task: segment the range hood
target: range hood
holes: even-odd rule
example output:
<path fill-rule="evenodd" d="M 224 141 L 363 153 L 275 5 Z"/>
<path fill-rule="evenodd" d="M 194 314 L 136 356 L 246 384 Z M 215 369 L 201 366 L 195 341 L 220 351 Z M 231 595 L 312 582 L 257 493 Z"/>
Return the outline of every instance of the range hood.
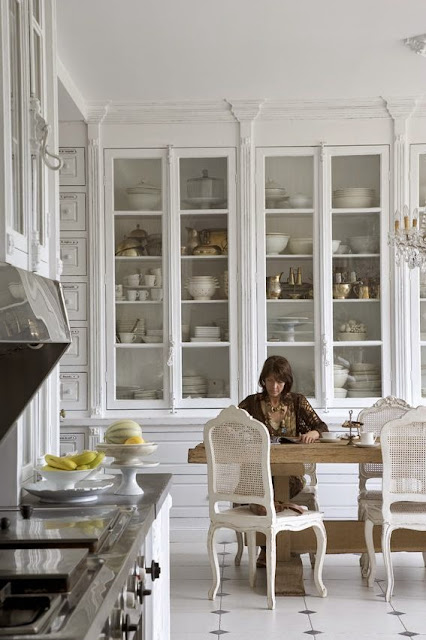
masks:
<path fill-rule="evenodd" d="M 72 340 L 60 283 L 0 262 L 0 441 L 19 416 L 68 347 Z"/>

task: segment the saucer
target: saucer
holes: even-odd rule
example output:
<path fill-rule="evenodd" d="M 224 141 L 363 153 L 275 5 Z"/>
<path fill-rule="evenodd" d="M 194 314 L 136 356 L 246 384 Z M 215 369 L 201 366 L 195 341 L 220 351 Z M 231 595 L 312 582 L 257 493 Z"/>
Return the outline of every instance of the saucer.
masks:
<path fill-rule="evenodd" d="M 322 438 L 322 437 L 317 441 L 327 443 L 334 442 L 338 442 L 339 440 L 339 438 Z"/>
<path fill-rule="evenodd" d="M 364 444 L 359 442 L 360 443 L 353 443 L 355 447 L 365 448 L 378 447 L 380 446 L 379 443 L 368 444 Z"/>

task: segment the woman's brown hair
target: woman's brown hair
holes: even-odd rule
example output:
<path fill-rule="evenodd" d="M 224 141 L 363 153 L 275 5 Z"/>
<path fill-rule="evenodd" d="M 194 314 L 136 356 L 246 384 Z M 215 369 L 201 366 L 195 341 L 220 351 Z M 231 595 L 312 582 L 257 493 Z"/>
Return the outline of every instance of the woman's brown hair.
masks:
<path fill-rule="evenodd" d="M 259 384 L 262 388 L 262 391 L 265 396 L 266 390 L 265 379 L 270 376 L 272 376 L 277 380 L 284 383 L 284 388 L 281 395 L 283 396 L 290 392 L 293 384 L 293 375 L 291 366 L 287 359 L 281 356 L 273 355 L 266 359 L 259 377 Z"/>

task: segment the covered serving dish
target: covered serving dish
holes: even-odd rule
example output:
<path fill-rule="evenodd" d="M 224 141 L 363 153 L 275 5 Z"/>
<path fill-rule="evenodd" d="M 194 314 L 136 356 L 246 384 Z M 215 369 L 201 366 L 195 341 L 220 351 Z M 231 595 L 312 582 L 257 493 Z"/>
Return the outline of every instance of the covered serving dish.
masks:
<path fill-rule="evenodd" d="M 131 209 L 158 209 L 161 204 L 161 188 L 155 185 L 150 184 L 142 179 L 137 185 L 127 188 L 126 191 L 129 204 Z"/>

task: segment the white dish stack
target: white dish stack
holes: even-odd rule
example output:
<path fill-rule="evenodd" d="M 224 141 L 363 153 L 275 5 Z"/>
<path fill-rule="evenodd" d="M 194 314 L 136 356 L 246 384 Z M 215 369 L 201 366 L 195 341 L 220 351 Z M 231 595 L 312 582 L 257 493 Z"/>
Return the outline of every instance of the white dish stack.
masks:
<path fill-rule="evenodd" d="M 196 300 L 205 301 L 210 300 L 213 296 L 217 288 L 219 288 L 219 283 L 216 277 L 209 275 L 203 276 L 191 276 L 187 281 L 185 286 L 192 298 Z"/>
<path fill-rule="evenodd" d="M 380 397 L 382 393 L 381 386 L 381 373 L 379 368 L 377 365 L 370 363 L 353 363 L 350 367 L 347 385 L 348 389 L 348 397 L 354 398 L 371 397 Z"/>
<path fill-rule="evenodd" d="M 146 334 L 144 338 L 144 342 L 147 343 L 162 343 L 163 341 L 163 330 L 161 329 L 146 329 Z"/>
<path fill-rule="evenodd" d="M 333 190 L 333 207 L 338 208 L 368 208 L 374 206 L 375 196 L 375 191 L 373 188 L 355 187 L 347 187 Z"/>
<path fill-rule="evenodd" d="M 182 389 L 183 397 L 187 398 L 206 397 L 208 389 L 207 379 L 205 377 L 198 375 L 194 375 L 192 376 L 183 376 L 182 381 Z"/>
<path fill-rule="evenodd" d="M 346 398 L 348 391 L 344 386 L 346 383 L 348 376 L 349 370 L 342 365 L 334 364 L 333 368 L 334 384 L 334 398 Z"/>
<path fill-rule="evenodd" d="M 221 341 L 220 332 L 220 326 L 196 326 L 194 332 L 195 336 L 191 337 L 191 342 L 217 342 Z"/>
<path fill-rule="evenodd" d="M 158 398 L 158 391 L 153 389 L 143 389 L 139 388 L 138 390 L 134 392 L 134 399 L 149 400 Z"/>

